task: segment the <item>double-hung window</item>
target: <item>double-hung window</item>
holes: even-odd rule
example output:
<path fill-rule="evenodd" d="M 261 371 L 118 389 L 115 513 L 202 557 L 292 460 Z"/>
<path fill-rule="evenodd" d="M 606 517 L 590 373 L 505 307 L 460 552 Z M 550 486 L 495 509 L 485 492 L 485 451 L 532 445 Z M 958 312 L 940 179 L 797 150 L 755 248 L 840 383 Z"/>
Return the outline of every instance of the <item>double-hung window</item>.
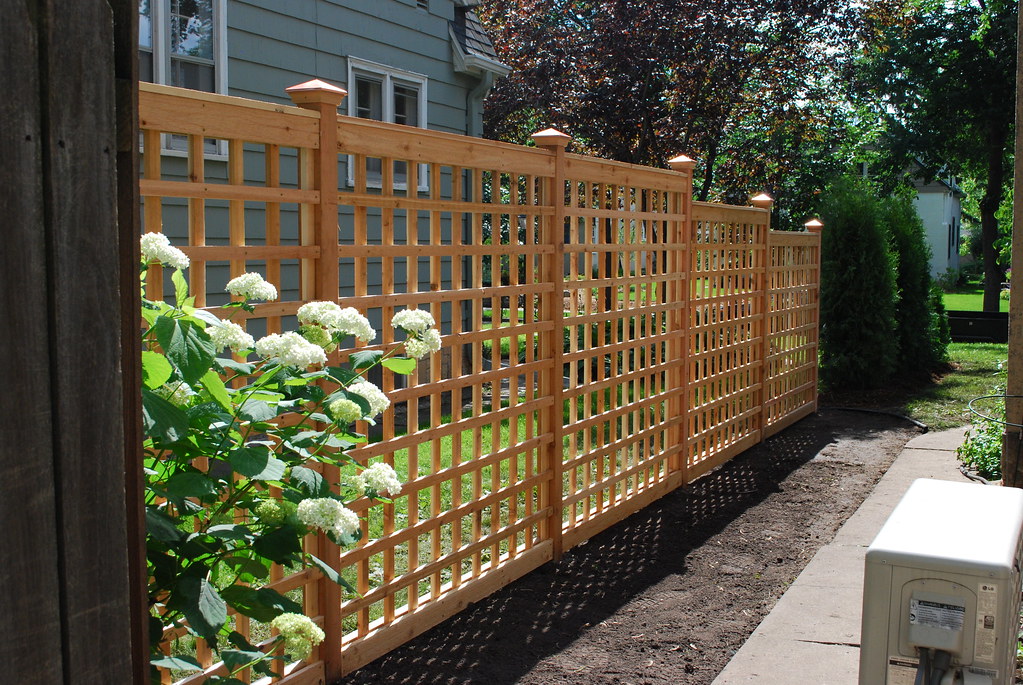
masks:
<path fill-rule="evenodd" d="M 139 0 L 139 80 L 215 93 L 225 93 L 227 88 L 226 23 L 226 0 Z M 174 149 L 185 149 L 181 136 L 169 136 L 164 146 Z M 208 152 L 218 152 L 214 143 L 207 143 Z"/>
<path fill-rule="evenodd" d="M 422 75 L 395 69 L 369 61 L 348 57 L 348 81 L 349 87 L 348 106 L 350 115 L 363 118 L 415 127 L 426 127 L 426 100 L 427 78 Z M 367 159 L 366 173 L 368 185 L 378 187 L 382 184 L 381 159 Z M 403 161 L 394 161 L 394 187 L 404 188 L 407 183 L 407 164 Z M 427 190 L 426 165 L 419 165 L 419 190 Z M 348 185 L 354 184 L 353 159 L 348 166 Z"/>

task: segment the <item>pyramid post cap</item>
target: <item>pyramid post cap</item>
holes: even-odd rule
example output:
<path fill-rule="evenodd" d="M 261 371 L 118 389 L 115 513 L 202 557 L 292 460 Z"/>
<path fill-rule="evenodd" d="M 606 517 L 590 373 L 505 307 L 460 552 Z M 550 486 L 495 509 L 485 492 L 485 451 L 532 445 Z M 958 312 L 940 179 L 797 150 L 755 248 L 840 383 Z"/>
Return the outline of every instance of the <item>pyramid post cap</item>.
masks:
<path fill-rule="evenodd" d="M 769 209 L 774 205 L 774 199 L 766 193 L 761 193 L 751 198 L 750 202 L 752 203 L 754 207 Z"/>
<path fill-rule="evenodd" d="M 317 78 L 306 82 L 288 87 L 285 91 L 296 105 L 322 103 L 338 105 L 348 94 L 346 90 Z"/>
<path fill-rule="evenodd" d="M 808 232 L 817 234 L 821 233 L 824 225 L 819 219 L 813 218 L 805 223 L 804 226 Z"/>
<path fill-rule="evenodd" d="M 669 167 L 674 170 L 677 171 L 691 170 L 695 165 L 695 160 L 685 155 L 680 155 L 668 160 Z"/>
<path fill-rule="evenodd" d="M 532 134 L 531 138 L 537 146 L 544 147 L 567 147 L 568 143 L 572 140 L 572 137 L 564 133 L 553 128 L 549 128 Z"/>

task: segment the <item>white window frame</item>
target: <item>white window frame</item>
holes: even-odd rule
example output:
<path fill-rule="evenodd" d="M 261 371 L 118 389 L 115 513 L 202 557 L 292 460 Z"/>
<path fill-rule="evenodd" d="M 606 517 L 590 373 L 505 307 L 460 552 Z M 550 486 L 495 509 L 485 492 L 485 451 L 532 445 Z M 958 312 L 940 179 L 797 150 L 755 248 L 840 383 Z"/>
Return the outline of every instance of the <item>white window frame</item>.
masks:
<path fill-rule="evenodd" d="M 169 44 L 170 0 L 150 0 L 150 20 L 152 28 L 153 82 L 157 84 L 170 85 L 171 59 Z M 226 94 L 228 89 L 227 20 L 226 22 L 227 0 L 212 0 L 212 5 L 214 28 L 214 94 Z M 161 134 L 162 154 L 174 157 L 188 157 L 188 151 L 171 146 L 171 134 Z M 204 158 L 215 160 L 227 158 L 227 147 L 225 141 L 217 140 L 215 151 L 204 151 Z"/>
<path fill-rule="evenodd" d="M 427 128 L 427 96 L 428 76 L 398 69 L 386 65 L 355 57 L 349 56 L 347 60 L 347 80 L 349 95 L 346 99 L 348 116 L 357 117 L 357 101 L 355 79 L 362 76 L 381 81 L 382 113 L 382 122 L 394 123 L 394 89 L 395 82 L 415 87 L 418 91 L 418 128 Z M 419 164 L 417 191 L 424 192 L 429 191 L 428 164 Z M 349 154 L 347 167 L 346 182 L 349 187 L 354 186 L 354 157 Z M 367 186 L 373 188 L 382 188 L 382 179 L 367 179 Z M 394 189 L 407 191 L 407 183 L 403 181 L 394 181 Z"/>

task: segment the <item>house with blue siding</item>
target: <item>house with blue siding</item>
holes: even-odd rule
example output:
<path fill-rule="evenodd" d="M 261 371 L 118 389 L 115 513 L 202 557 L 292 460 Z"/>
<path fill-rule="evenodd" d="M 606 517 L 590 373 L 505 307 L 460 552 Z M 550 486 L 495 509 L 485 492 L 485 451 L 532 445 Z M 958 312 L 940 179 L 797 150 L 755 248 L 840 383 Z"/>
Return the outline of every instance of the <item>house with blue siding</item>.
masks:
<path fill-rule="evenodd" d="M 340 113 L 469 135 L 482 134 L 482 102 L 495 79 L 508 73 L 509 68 L 499 61 L 473 10 L 480 0 L 212 0 L 140 0 L 140 80 L 279 103 L 290 104 L 284 88 L 316 78 L 344 87 L 349 93 Z"/>
<path fill-rule="evenodd" d="M 338 113 L 471 136 L 481 136 L 483 101 L 495 80 L 510 71 L 498 58 L 473 9 L 481 0 L 139 0 L 139 63 L 141 80 L 173 86 L 290 105 L 285 88 L 316 78 L 349 91 Z M 185 138 L 166 134 L 162 142 L 161 174 L 170 178 L 189 174 Z M 162 199 L 163 230 L 176 242 L 183 242 L 188 234 L 188 207 L 185 198 Z M 228 244 L 227 202 L 206 201 L 205 240 L 207 245 Z M 225 141 L 206 140 L 204 174 L 208 182 L 226 181 L 229 176 Z M 261 149 L 245 146 L 245 181 L 259 183 L 265 172 Z M 227 265 L 212 268 L 207 284 L 209 304 L 221 304 L 225 298 L 221 288 L 229 277 Z M 282 207 L 281 226 L 282 243 L 298 242 L 298 207 Z M 245 207 L 246 240 L 257 245 L 264 220 L 262 207 Z M 298 287 L 297 263 L 282 265 L 282 299 L 294 299 Z M 341 208 L 338 237 L 343 245 L 351 238 L 350 208 Z M 351 190 L 350 159 L 339 157 L 340 191 Z M 297 164 L 281 163 L 282 183 L 297 186 Z M 461 230 L 445 224 L 445 230 Z"/>

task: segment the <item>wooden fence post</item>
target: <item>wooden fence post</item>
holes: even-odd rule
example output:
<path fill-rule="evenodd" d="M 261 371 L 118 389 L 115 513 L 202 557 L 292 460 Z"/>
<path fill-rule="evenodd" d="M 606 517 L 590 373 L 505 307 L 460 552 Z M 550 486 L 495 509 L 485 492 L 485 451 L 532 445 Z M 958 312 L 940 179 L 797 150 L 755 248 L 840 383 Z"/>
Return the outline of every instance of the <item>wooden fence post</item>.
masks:
<path fill-rule="evenodd" d="M 679 331 L 680 335 L 670 346 L 673 358 L 683 360 L 674 376 L 674 384 L 678 389 L 670 405 L 672 417 L 681 417 L 677 432 L 677 439 L 680 450 L 669 464 L 669 470 L 682 472 L 682 484 L 689 482 L 688 471 L 690 457 L 689 450 L 689 355 L 690 351 L 688 331 L 689 319 L 691 253 L 690 249 L 694 227 L 694 219 L 692 215 L 692 184 L 695 161 L 683 154 L 670 159 L 668 163 L 671 169 L 682 174 L 678 206 L 673 210 L 684 218 L 676 223 L 676 229 L 671 239 L 675 246 L 670 251 L 672 257 L 669 263 L 674 273 L 680 274 L 667 294 L 669 302 L 683 301 L 683 309 L 672 310 L 671 321 L 672 332 Z"/>
<path fill-rule="evenodd" d="M 547 335 L 546 353 L 550 361 L 550 368 L 541 382 L 541 394 L 552 398 L 551 406 L 541 419 L 541 433 L 551 433 L 552 438 L 541 468 L 551 472 L 551 480 L 541 492 L 541 507 L 551 507 L 551 513 L 546 522 L 546 535 L 552 542 L 552 551 L 555 561 L 563 554 L 562 530 L 563 526 L 564 479 L 563 475 L 564 453 L 564 392 L 564 301 L 565 209 L 565 152 L 571 137 L 554 129 L 546 129 L 531 136 L 537 146 L 551 153 L 554 163 L 553 175 L 546 180 L 540 200 L 541 206 L 549 206 L 554 210 L 543 221 L 543 242 L 554 249 L 545 259 L 542 278 L 551 285 L 551 290 L 543 295 L 541 301 L 544 320 L 551 321 L 553 328 Z"/>
<path fill-rule="evenodd" d="M 759 426 L 761 442 L 766 439 L 766 432 L 768 416 L 768 405 L 770 398 L 768 392 L 770 341 L 770 320 L 771 250 L 770 238 L 771 230 L 771 211 L 774 201 L 769 195 L 763 193 L 752 198 L 750 203 L 755 207 L 766 210 L 763 244 L 764 248 L 761 269 L 761 286 L 763 290 L 761 324 L 761 348 L 760 409 Z"/>
<path fill-rule="evenodd" d="M 339 291 L 338 188 L 338 150 L 337 109 L 348 92 L 333 85 L 315 79 L 286 89 L 289 96 L 296 105 L 319 113 L 319 146 L 314 156 L 312 186 L 320 192 L 319 201 L 312 214 L 312 233 L 315 244 L 320 248 L 319 258 L 314 260 L 312 288 L 316 300 L 338 301 Z M 327 682 L 339 680 L 342 675 L 342 645 L 343 629 L 340 608 L 342 600 L 341 587 L 325 578 L 321 578 L 317 585 L 318 607 L 323 616 L 324 646 L 320 651 Z M 319 556 L 335 570 L 340 571 L 340 548 L 321 533 L 317 541 Z M 323 465 L 323 476 L 331 483 L 339 482 L 339 470 L 337 466 Z"/>
<path fill-rule="evenodd" d="M 818 236 L 817 254 L 816 282 L 814 286 L 814 294 L 815 302 L 814 321 L 816 325 L 816 337 L 813 352 L 815 356 L 819 355 L 820 325 L 820 312 L 823 256 L 822 251 L 822 232 L 824 224 L 818 219 L 814 218 L 804 224 L 807 231 Z M 814 392 L 814 412 L 817 412 L 819 396 L 817 391 L 819 379 L 819 365 L 814 358 L 812 377 Z"/>

